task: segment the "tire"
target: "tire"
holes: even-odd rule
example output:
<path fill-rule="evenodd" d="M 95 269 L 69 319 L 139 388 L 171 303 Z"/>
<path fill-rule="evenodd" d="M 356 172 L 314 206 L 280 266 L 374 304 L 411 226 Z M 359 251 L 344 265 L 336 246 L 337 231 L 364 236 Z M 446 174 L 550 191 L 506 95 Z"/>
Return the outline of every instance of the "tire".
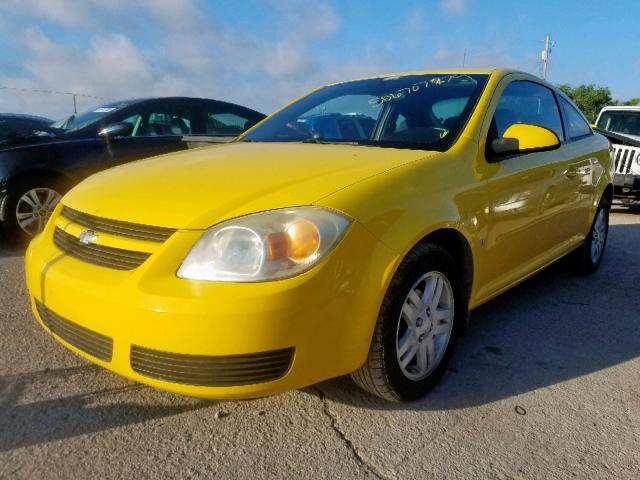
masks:
<path fill-rule="evenodd" d="M 390 401 L 411 401 L 421 398 L 434 386 L 445 371 L 466 318 L 467 306 L 461 294 L 461 280 L 453 258 L 441 247 L 426 242 L 414 248 L 403 261 L 390 284 L 380 309 L 367 359 L 363 366 L 351 375 L 356 384 L 368 392 Z M 437 281 L 442 283 L 442 293 L 437 304 L 427 301 L 418 306 L 416 294 L 425 299 L 424 291 L 430 292 Z M 435 311 L 442 312 L 448 307 L 451 311 L 448 322 L 448 337 L 445 342 L 446 332 L 439 335 L 431 335 L 445 328 L 444 320 L 436 321 Z M 432 361 L 425 360 L 419 353 L 424 349 L 428 350 L 432 344 Z M 424 309 L 426 304 L 431 306 L 415 319 L 415 313 Z M 404 366 L 400 362 L 405 363 L 415 349 L 415 357 Z M 412 328 L 410 318 L 414 319 Z"/>
<path fill-rule="evenodd" d="M 600 201 L 597 209 L 589 232 L 582 245 L 572 253 L 571 258 L 572 268 L 576 273 L 586 275 L 595 273 L 598 269 L 602 261 L 604 254 L 608 238 L 609 220 L 609 215 L 611 207 L 609 200 L 603 197 Z M 593 254 L 597 249 L 597 255 Z"/>
<path fill-rule="evenodd" d="M 2 205 L 2 224 L 0 225 L 2 232 L 7 239 L 25 243 L 41 231 L 58 201 L 66 190 L 64 183 L 60 181 L 39 176 L 19 181 L 9 186 L 8 193 Z M 29 212 L 28 208 L 33 208 L 33 214 L 38 213 L 39 218 L 22 218 Z M 32 222 L 25 226 L 26 221 Z M 27 202 L 34 203 L 33 207 Z"/>

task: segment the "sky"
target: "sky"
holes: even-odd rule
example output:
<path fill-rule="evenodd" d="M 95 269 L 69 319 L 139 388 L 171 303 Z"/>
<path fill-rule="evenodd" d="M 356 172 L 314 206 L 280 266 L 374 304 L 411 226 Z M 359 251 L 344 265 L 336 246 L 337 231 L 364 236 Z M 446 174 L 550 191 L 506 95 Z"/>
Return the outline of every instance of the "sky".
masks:
<path fill-rule="evenodd" d="M 420 1 L 388 0 L 333 0 L 0 0 L 0 112 L 29 113 L 61 118 L 73 113 L 72 96 L 30 91 L 41 90 L 78 93 L 92 97 L 77 97 L 79 112 L 106 101 L 145 96 L 181 95 L 206 97 L 235 102 L 268 113 L 320 85 L 370 75 L 427 69 L 467 67 L 511 67 L 539 75 L 541 53 L 547 33 L 555 43 L 551 53 L 547 80 L 555 84 L 595 84 L 609 87 L 614 97 L 621 100 L 640 96 L 640 0 L 424 0 Z"/>

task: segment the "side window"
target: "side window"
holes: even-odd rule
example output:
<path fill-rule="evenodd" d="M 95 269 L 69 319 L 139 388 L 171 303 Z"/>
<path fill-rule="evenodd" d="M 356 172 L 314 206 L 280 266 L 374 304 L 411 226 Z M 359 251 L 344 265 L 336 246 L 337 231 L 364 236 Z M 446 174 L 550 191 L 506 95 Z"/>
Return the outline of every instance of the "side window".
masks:
<path fill-rule="evenodd" d="M 191 121 L 187 114 L 163 112 L 161 111 L 152 111 L 147 118 L 147 121 L 143 123 L 143 127 L 139 129 L 138 136 L 153 136 L 176 135 L 183 135 L 191 133 Z M 162 109 L 153 109 L 160 110 Z"/>
<path fill-rule="evenodd" d="M 432 110 L 434 114 L 445 128 L 452 129 L 457 123 L 461 114 L 469 101 L 469 97 L 462 97 L 458 98 L 452 98 L 435 102 L 432 106 Z"/>
<path fill-rule="evenodd" d="M 576 138 L 591 134 L 591 128 L 577 110 L 568 102 L 564 98 L 560 97 L 560 101 L 564 115 L 567 132 L 567 136 L 570 138 Z"/>
<path fill-rule="evenodd" d="M 216 135 L 238 135 L 246 130 L 252 123 L 248 118 L 232 113 L 214 113 L 208 112 L 205 118 L 206 133 Z"/>
<path fill-rule="evenodd" d="M 562 141 L 564 137 L 561 118 L 553 92 L 549 89 L 539 84 L 527 81 L 514 81 L 505 89 L 498 103 L 491 126 L 490 137 L 495 138 L 502 137 L 505 131 L 513 124 L 527 124 L 544 127 L 554 132 Z"/>
<path fill-rule="evenodd" d="M 146 136 L 159 136 L 184 135 L 192 133 L 192 117 L 190 105 L 182 105 L 169 102 L 158 101 L 138 107 L 133 111 L 129 110 L 121 115 L 128 115 L 123 119 L 114 118 L 113 121 L 117 121 L 131 123 L 133 127 L 131 136 L 137 137 Z"/>
<path fill-rule="evenodd" d="M 131 136 L 137 136 L 140 129 L 141 124 L 142 120 L 142 115 L 138 113 L 130 116 L 121 120 L 121 122 L 126 123 L 128 123 L 132 125 L 132 131 Z"/>
<path fill-rule="evenodd" d="M 403 114 L 399 113 L 396 119 L 394 128 L 391 130 L 394 132 L 399 132 L 406 131 L 408 128 L 407 124 L 407 120 Z"/>

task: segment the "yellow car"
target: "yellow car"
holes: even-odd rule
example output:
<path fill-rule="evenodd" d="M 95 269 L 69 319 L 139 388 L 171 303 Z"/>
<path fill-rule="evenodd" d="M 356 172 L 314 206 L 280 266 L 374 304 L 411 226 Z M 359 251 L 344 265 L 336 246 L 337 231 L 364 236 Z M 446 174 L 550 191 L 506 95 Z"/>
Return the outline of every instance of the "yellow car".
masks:
<path fill-rule="evenodd" d="M 245 398 L 277 393 L 348 373 L 367 391 L 393 401 L 407 401 L 422 397 L 443 373 L 471 310 L 569 253 L 580 272 L 595 272 L 606 245 L 612 191 L 611 164 L 607 140 L 592 131 L 582 114 L 560 91 L 532 75 L 505 70 L 397 73 L 321 87 L 278 111 L 232 143 L 140 161 L 94 175 L 70 191 L 58 205 L 43 233 L 33 240 L 26 255 L 26 276 L 35 314 L 42 326 L 67 348 L 112 371 L 145 384 L 186 395 L 215 398 Z"/>

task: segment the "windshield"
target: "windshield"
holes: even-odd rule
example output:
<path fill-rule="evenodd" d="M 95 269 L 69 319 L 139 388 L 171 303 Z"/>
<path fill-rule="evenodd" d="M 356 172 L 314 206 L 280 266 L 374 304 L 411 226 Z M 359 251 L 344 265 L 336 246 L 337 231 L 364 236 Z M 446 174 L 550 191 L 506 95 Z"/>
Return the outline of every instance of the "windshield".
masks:
<path fill-rule="evenodd" d="M 303 98 L 272 116 L 238 141 L 279 142 L 346 143 L 386 147 L 446 150 L 452 144 L 473 110 L 487 80 L 487 75 L 473 75 L 429 74 L 379 78 L 348 82 L 323 88 Z"/>
<path fill-rule="evenodd" d="M 640 136 L 640 111 L 606 111 L 601 114 L 597 122 L 597 127 L 603 130 L 624 134 Z"/>
<path fill-rule="evenodd" d="M 125 107 L 129 106 L 133 102 L 115 102 L 102 105 L 91 110 L 77 114 L 72 115 L 65 120 L 53 123 L 52 127 L 61 129 L 67 132 L 78 130 L 87 126 Z"/>

